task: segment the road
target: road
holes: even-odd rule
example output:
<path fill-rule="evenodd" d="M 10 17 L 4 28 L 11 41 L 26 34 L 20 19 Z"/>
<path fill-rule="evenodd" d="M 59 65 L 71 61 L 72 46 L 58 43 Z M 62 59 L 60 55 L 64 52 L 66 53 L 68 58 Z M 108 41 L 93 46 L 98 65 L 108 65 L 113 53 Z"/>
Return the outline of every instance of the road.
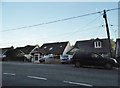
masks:
<path fill-rule="evenodd" d="M 75 68 L 73 65 L 69 64 L 38 64 L 34 63 L 18 62 L 3 62 L 2 65 L 2 85 L 5 86 L 85 86 L 89 87 L 100 86 L 118 86 L 118 69 L 108 70 L 103 69 L 89 68 Z"/>

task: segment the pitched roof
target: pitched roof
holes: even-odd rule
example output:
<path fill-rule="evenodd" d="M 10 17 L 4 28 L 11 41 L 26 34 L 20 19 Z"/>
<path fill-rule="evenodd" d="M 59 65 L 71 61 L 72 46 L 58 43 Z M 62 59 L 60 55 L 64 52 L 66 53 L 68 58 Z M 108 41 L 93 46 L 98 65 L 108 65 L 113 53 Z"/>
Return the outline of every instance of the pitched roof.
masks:
<path fill-rule="evenodd" d="M 61 54 L 65 51 L 64 50 L 69 42 L 68 41 L 66 42 L 60 42 L 50 43 L 46 43 L 41 46 L 39 50 L 42 54 Z"/>
<path fill-rule="evenodd" d="M 6 50 L 7 51 L 15 48 L 12 46 L 11 47 L 1 48 L 0 49 L 0 53 L 4 54 L 5 52 L 6 54 Z"/>
<path fill-rule="evenodd" d="M 37 46 L 32 46 L 28 45 L 24 47 L 17 47 L 15 50 L 16 54 L 22 52 L 20 53 L 28 54 Z"/>
<path fill-rule="evenodd" d="M 109 44 L 108 39 L 100 39 L 96 38 L 98 39 L 85 40 L 81 41 L 77 41 L 74 46 L 74 48 L 78 48 L 81 52 L 95 52 L 98 53 L 96 52 L 102 53 L 100 52 L 104 53 L 109 52 L 109 45 L 108 47 Z M 96 41 L 101 41 L 102 43 L 102 48 L 94 48 L 94 42 Z"/>

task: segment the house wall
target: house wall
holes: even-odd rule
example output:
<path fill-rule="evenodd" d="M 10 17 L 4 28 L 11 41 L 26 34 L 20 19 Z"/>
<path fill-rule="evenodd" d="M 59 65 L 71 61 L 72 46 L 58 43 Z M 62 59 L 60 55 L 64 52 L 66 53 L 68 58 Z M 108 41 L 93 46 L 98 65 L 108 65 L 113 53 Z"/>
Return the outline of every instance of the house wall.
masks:
<path fill-rule="evenodd" d="M 40 55 L 41 54 L 38 53 L 34 54 L 34 55 L 32 59 L 32 62 L 34 62 L 37 63 L 35 62 L 39 63 Z"/>
<path fill-rule="evenodd" d="M 117 41 L 116 48 L 116 57 L 120 57 L 120 47 Z"/>
<path fill-rule="evenodd" d="M 96 53 L 100 54 L 104 57 L 110 57 L 110 51 L 109 53 L 110 50 L 108 44 L 109 44 L 108 40 L 104 40 L 100 39 L 102 40 L 101 44 L 101 48 L 95 48 L 94 46 L 94 51 L 96 51 Z"/>
<path fill-rule="evenodd" d="M 69 42 L 64 50 L 63 55 L 65 55 L 72 47 L 71 48 L 70 44 Z"/>

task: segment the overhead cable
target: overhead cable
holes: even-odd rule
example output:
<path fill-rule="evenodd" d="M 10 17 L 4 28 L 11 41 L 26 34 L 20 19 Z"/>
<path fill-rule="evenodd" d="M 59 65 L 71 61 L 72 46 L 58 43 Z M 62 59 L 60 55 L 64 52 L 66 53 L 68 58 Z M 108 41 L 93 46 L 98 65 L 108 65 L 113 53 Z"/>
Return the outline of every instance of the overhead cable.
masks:
<path fill-rule="evenodd" d="M 17 28 L 9 29 L 0 31 L 0 32 L 4 32 L 9 31 L 22 29 L 27 28 L 39 26 L 48 24 L 57 23 L 58 22 L 70 20 L 78 18 L 87 16 L 96 14 L 104 12 L 102 11 L 97 11 L 99 12 L 95 12 L 82 15 L 78 16 L 71 17 L 57 20 L 46 22 L 38 24 L 27 26 L 25 26 Z M 113 8 L 115 9 L 111 9 L 105 10 L 108 12 L 109 11 L 116 10 L 120 9 L 120 8 Z"/>

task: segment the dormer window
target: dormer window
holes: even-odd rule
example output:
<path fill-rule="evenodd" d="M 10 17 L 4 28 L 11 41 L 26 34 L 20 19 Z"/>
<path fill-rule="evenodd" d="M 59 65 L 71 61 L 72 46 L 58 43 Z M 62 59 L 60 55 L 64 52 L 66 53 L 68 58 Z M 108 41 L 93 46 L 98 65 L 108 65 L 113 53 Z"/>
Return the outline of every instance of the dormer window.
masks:
<path fill-rule="evenodd" d="M 48 48 L 46 47 L 45 45 L 44 49 Z"/>
<path fill-rule="evenodd" d="M 62 45 L 60 45 L 60 48 L 62 48 Z"/>
<path fill-rule="evenodd" d="M 97 41 L 95 42 L 94 43 L 94 47 L 97 48 L 101 48 L 102 46 L 101 41 Z"/>
<path fill-rule="evenodd" d="M 52 47 L 50 48 L 48 49 L 51 50 L 54 48 Z"/>

